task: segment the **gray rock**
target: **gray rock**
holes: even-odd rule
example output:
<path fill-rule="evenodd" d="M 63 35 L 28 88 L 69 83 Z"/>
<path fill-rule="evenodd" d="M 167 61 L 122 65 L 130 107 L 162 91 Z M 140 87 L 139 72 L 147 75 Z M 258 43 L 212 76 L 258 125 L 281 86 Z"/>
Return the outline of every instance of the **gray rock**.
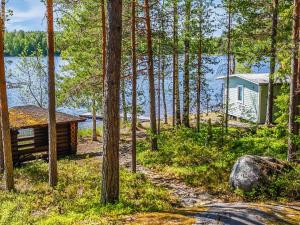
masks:
<path fill-rule="evenodd" d="M 236 189 L 240 189 L 246 192 L 250 191 L 254 188 L 260 186 L 267 185 L 270 177 L 274 175 L 279 174 L 283 171 L 290 168 L 288 165 L 274 158 L 268 157 L 263 157 L 247 155 L 242 157 L 238 159 L 233 168 L 230 177 L 230 184 L 232 188 Z"/>

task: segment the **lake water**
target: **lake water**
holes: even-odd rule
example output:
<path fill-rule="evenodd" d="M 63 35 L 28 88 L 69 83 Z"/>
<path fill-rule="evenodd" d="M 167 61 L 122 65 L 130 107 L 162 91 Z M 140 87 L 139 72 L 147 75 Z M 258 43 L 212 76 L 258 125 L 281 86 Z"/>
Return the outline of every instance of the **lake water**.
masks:
<path fill-rule="evenodd" d="M 202 83 L 206 83 L 205 92 L 202 92 L 202 99 L 201 106 L 202 110 L 206 110 L 207 106 L 207 99 L 210 99 L 208 104 L 210 109 L 216 105 L 221 101 L 222 81 L 215 79 L 218 77 L 226 74 L 226 57 L 220 56 L 212 56 L 208 57 L 204 57 L 204 62 L 205 78 Z M 138 82 L 138 91 L 139 93 L 138 102 L 142 110 L 141 112 L 141 116 L 149 117 L 149 95 L 147 74 L 143 73 L 139 75 Z M 172 57 L 167 57 L 166 79 L 165 84 L 166 97 L 168 114 L 172 114 Z M 10 88 L 8 91 L 8 103 L 9 107 L 24 105 L 26 104 L 21 96 L 20 89 L 16 88 Z M 14 74 L 17 70 L 17 66 L 21 59 L 18 57 L 6 57 L 6 70 L 8 74 L 10 73 Z M 191 65 L 191 112 L 195 111 L 195 86 L 192 78 L 196 75 L 196 65 Z M 76 109 L 65 106 L 60 106 L 57 110 L 76 115 L 88 112 L 90 110 L 84 108 Z M 62 67 L 67 63 L 59 57 L 55 57 L 56 71 L 60 75 L 62 72 Z M 260 73 L 268 72 L 268 68 L 265 64 L 264 66 L 253 66 L 253 72 Z M 127 102 L 130 106 L 131 99 L 130 95 L 131 85 L 130 81 L 126 81 L 127 98 Z M 182 89 L 183 71 L 180 67 L 180 77 L 181 106 L 182 108 Z M 91 123 L 89 120 L 88 122 L 81 125 L 85 127 L 89 127 Z M 8 78 L 8 81 L 14 83 L 14 78 Z M 180 61 L 183 62 L 183 58 L 181 57 Z M 163 114 L 163 108 L 161 107 L 162 111 L 161 114 Z"/>

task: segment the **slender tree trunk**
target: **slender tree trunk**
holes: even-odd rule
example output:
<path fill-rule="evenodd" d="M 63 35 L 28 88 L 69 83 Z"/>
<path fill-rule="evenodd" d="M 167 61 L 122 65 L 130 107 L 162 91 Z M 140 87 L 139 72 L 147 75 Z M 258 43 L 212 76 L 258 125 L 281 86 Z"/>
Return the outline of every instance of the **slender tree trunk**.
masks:
<path fill-rule="evenodd" d="M 51 187 L 55 187 L 57 183 L 57 152 L 56 117 L 56 107 L 55 84 L 55 76 L 54 53 L 54 36 L 53 13 L 53 0 L 47 0 L 47 17 L 48 39 L 48 88 L 49 110 L 49 118 L 48 122 L 49 132 L 49 184 Z"/>
<path fill-rule="evenodd" d="M 158 89 L 157 87 L 158 91 L 157 93 L 158 97 L 158 129 L 157 133 L 160 134 L 161 126 L 161 34 L 159 38 L 158 49 Z"/>
<path fill-rule="evenodd" d="M 288 142 L 288 160 L 293 162 L 296 158 L 296 152 L 297 148 L 296 144 L 293 140 L 295 136 L 299 134 L 296 123 L 297 109 L 297 100 L 298 96 L 297 89 L 297 82 L 299 79 L 300 74 L 299 73 L 299 39 L 300 23 L 299 19 L 300 15 L 300 1 L 298 0 L 294 0 L 293 25 L 293 50 L 292 61 L 293 59 L 292 68 L 292 73 L 290 85 L 290 93 L 289 116 L 289 132 L 290 136 Z"/>
<path fill-rule="evenodd" d="M 4 171 L 4 159 L 3 150 L 2 135 L 2 131 L 1 122 L 0 125 L 0 173 L 3 173 Z M 5 0 L 1 0 L 1 17 L 3 24 L 2 28 L 3 30 L 3 37 L 4 39 L 5 31 L 5 13 L 6 9 L 5 11 L 6 2 Z M 0 111 L 0 118 L 1 116 L 1 109 Z"/>
<path fill-rule="evenodd" d="M 7 95 L 5 75 L 4 49 L 4 39 L 3 32 L 0 32 L 0 108 L 2 112 L 0 116 L 1 116 L 0 121 L 2 129 L 2 141 L 3 147 L 4 169 L 4 173 L 5 187 L 7 190 L 11 190 L 14 188 L 13 165 L 12 155 L 11 140 L 9 120 L 8 106 L 7 101 Z M 0 31 L 3 31 L 4 27 L 3 19 L 1 14 Z"/>
<path fill-rule="evenodd" d="M 206 93 L 206 116 L 210 115 L 209 114 L 209 108 L 210 98 L 208 93 Z"/>
<path fill-rule="evenodd" d="M 121 61 L 122 30 L 122 0 L 107 0 L 108 22 L 108 33 L 107 54 L 106 75 L 105 82 L 104 101 L 103 140 L 103 154 L 102 177 L 101 202 L 103 204 L 116 203 L 119 199 L 119 150 L 120 128 L 120 83 Z"/>
<path fill-rule="evenodd" d="M 137 88 L 137 66 L 136 45 L 136 0 L 132 0 L 132 12 L 131 31 L 132 51 L 132 75 L 133 73 L 132 80 L 132 172 L 136 173 L 136 141 L 137 143 L 136 136 L 137 116 L 137 92 L 136 94 Z"/>
<path fill-rule="evenodd" d="M 228 5 L 228 32 L 227 37 L 228 41 L 227 52 L 227 68 L 226 87 L 226 98 L 225 121 L 225 125 L 226 133 L 228 133 L 228 127 L 229 109 L 229 92 L 230 88 L 229 88 L 231 68 L 231 27 L 232 23 L 231 4 L 231 0 L 229 0 Z"/>
<path fill-rule="evenodd" d="M 0 122 L 0 174 L 4 172 L 4 160 L 3 147 L 2 132 L 2 127 Z M 1 117 L 1 110 L 0 112 L 0 119 Z"/>
<path fill-rule="evenodd" d="M 178 42 L 178 0 L 173 0 L 174 7 L 173 22 L 173 73 L 173 121 L 174 125 L 176 124 L 178 127 L 181 123 L 180 100 L 179 83 L 179 63 Z"/>
<path fill-rule="evenodd" d="M 162 58 L 162 96 L 164 111 L 164 124 L 168 124 L 168 119 L 167 106 L 166 101 L 165 84 L 165 74 L 166 76 L 165 72 L 166 62 L 165 55 L 163 55 Z"/>
<path fill-rule="evenodd" d="M 199 22 L 200 30 L 200 37 L 198 49 L 198 68 L 197 75 L 198 73 L 197 80 L 197 95 L 196 99 L 197 103 L 196 102 L 197 112 L 196 118 L 197 122 L 197 131 L 200 132 L 200 123 L 201 105 L 201 86 L 202 68 L 202 30 L 201 17 L 200 20 L 200 24 Z"/>
<path fill-rule="evenodd" d="M 278 15 L 278 0 L 273 0 L 273 8 L 272 25 L 271 44 L 271 48 L 270 67 L 270 71 L 269 80 L 268 91 L 267 108 L 266 123 L 267 125 L 271 125 L 273 120 L 273 109 L 274 95 L 273 91 L 274 85 L 274 75 L 276 68 L 276 41 L 277 35 Z"/>
<path fill-rule="evenodd" d="M 155 92 L 154 75 L 153 55 L 152 42 L 152 33 L 151 26 L 150 13 L 149 0 L 145 0 L 144 3 L 145 14 L 146 20 L 147 40 L 147 46 L 148 62 L 149 86 L 150 106 L 150 119 L 152 136 L 151 141 L 151 146 L 152 150 L 157 150 L 158 148 L 156 134 L 157 136 L 156 115 Z"/>
<path fill-rule="evenodd" d="M 125 81 L 126 80 L 122 79 L 121 84 L 122 101 L 123 115 L 123 120 L 124 122 L 128 122 L 128 115 L 127 110 L 126 95 L 125 85 Z"/>
<path fill-rule="evenodd" d="M 101 0 L 101 10 L 102 34 L 102 67 L 103 85 L 103 92 L 104 90 L 105 77 L 106 71 L 106 49 L 107 41 L 106 22 L 105 4 L 105 1 L 103 0 Z"/>
<path fill-rule="evenodd" d="M 231 74 L 235 74 L 236 72 L 236 58 L 234 54 L 232 54 L 232 70 Z"/>
<path fill-rule="evenodd" d="M 97 119 L 96 106 L 96 102 L 94 98 L 92 101 L 92 118 L 93 116 L 92 121 L 93 125 L 92 134 L 92 139 L 93 141 L 97 141 Z"/>
<path fill-rule="evenodd" d="M 190 59 L 190 27 L 191 7 L 191 0 L 186 0 L 186 4 L 185 27 L 185 36 L 184 40 L 185 52 L 184 71 L 184 91 L 183 100 L 184 104 L 183 111 L 183 123 L 185 127 L 190 127 L 189 117 L 190 105 L 190 95 L 189 97 L 190 91 L 190 83 L 189 85 L 190 79 L 190 73 L 189 69 Z"/>

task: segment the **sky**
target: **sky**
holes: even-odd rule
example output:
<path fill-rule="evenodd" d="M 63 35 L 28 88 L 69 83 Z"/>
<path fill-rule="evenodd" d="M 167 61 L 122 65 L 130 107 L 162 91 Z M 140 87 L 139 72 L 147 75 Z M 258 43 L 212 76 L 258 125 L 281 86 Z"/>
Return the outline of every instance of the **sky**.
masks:
<path fill-rule="evenodd" d="M 9 31 L 19 30 L 30 31 L 46 31 L 46 23 L 45 14 L 46 8 L 44 4 L 39 0 L 7 0 L 7 10 L 12 10 L 13 15 L 9 17 L 9 21 L 7 22 L 6 29 Z M 214 35 L 219 37 L 222 33 L 222 30 L 217 30 Z M 217 9 L 216 11 L 221 14 L 224 13 L 223 10 Z M 214 2 L 219 4 L 221 0 L 214 0 Z"/>
<path fill-rule="evenodd" d="M 30 31 L 45 30 L 46 28 L 45 11 L 46 9 L 44 4 L 39 1 L 41 0 L 8 0 L 7 5 L 7 9 L 9 9 L 13 11 L 13 16 L 10 16 L 8 21 L 6 27 L 8 31 L 19 30 Z"/>

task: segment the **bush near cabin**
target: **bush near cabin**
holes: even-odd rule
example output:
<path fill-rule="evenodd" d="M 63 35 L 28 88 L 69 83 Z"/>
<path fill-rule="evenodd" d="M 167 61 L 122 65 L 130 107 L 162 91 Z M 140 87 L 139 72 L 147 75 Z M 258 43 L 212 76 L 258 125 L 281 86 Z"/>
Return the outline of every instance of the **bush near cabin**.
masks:
<path fill-rule="evenodd" d="M 300 167 L 298 164 L 292 165 L 294 170 L 271 179 L 271 185 L 265 188 L 254 190 L 250 193 L 233 192 L 228 183 L 232 167 L 238 158 L 244 155 L 270 156 L 281 160 L 285 160 L 287 151 L 286 134 L 285 130 L 280 128 L 260 128 L 246 131 L 241 129 L 230 128 L 228 136 L 224 134 L 224 129 L 219 126 L 215 126 L 211 129 L 212 135 L 208 133 L 207 125 L 203 124 L 200 134 L 193 129 L 182 128 L 167 130 L 163 131 L 159 138 L 159 151 L 150 151 L 149 141 L 145 140 L 139 142 L 138 147 L 138 158 L 139 162 L 148 167 L 150 167 L 183 181 L 189 185 L 206 189 L 209 193 L 228 200 L 239 197 L 249 200 L 265 199 L 282 200 L 300 200 Z"/>

